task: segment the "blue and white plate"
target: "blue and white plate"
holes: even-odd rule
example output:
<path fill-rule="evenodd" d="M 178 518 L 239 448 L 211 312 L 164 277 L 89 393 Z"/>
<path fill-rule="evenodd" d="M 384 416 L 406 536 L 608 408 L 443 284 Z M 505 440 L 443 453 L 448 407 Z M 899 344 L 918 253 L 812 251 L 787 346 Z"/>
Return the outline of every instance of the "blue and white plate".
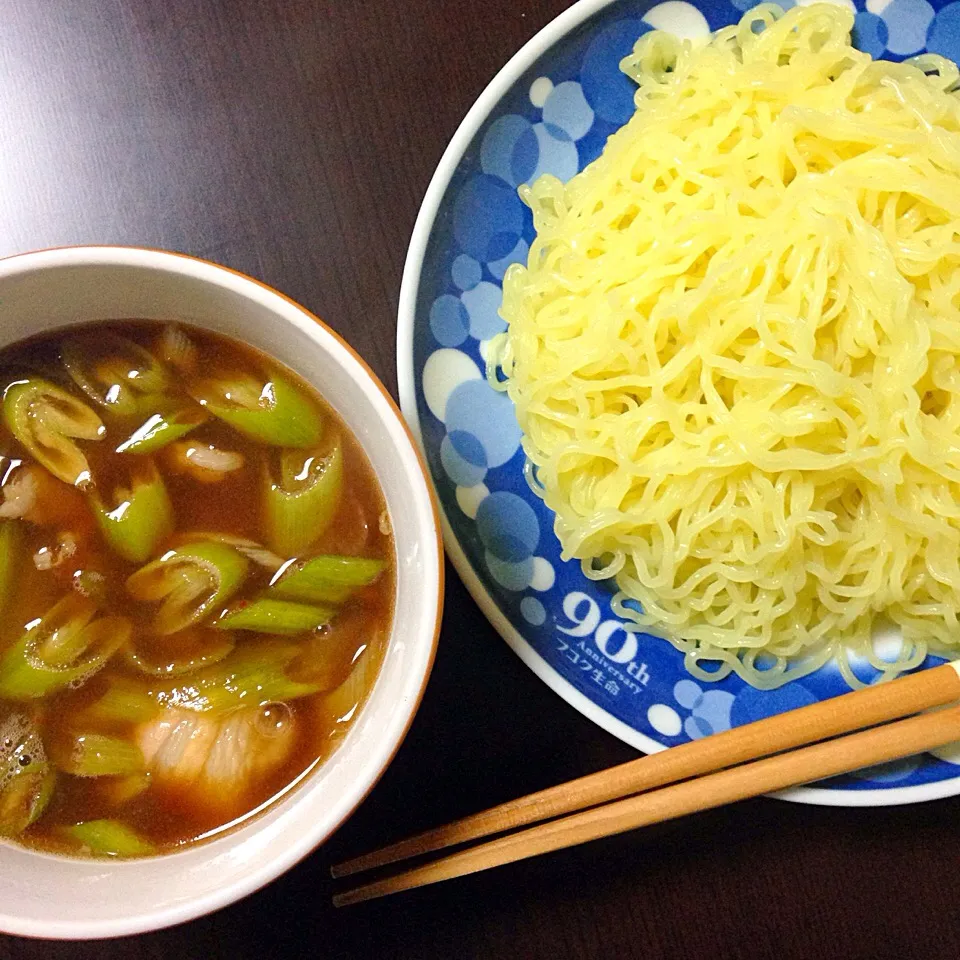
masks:
<path fill-rule="evenodd" d="M 484 378 L 484 345 L 506 327 L 499 315 L 502 276 L 511 263 L 525 259 L 533 234 L 532 216 L 517 196 L 517 187 L 549 172 L 566 181 L 598 156 L 609 134 L 631 117 L 634 86 L 617 68 L 640 34 L 656 27 L 694 38 L 738 20 L 752 0 L 649 3 L 642 0 L 580 0 L 532 39 L 491 82 L 456 132 L 430 185 L 414 231 L 403 278 L 398 328 L 398 359 L 402 409 L 420 439 L 442 505 L 447 552 L 487 617 L 524 661 L 562 697 L 602 727 L 643 751 L 654 751 L 847 691 L 845 683 L 832 665 L 770 693 L 755 690 L 733 675 L 717 683 L 696 682 L 685 672 L 682 655 L 663 640 L 626 631 L 612 612 L 603 586 L 584 577 L 577 562 L 562 562 L 551 514 L 525 484 L 519 430 L 509 398 L 489 387 Z M 781 794 L 785 799 L 836 805 L 879 805 L 921 800 L 960 793 L 960 746 Z M 927 49 L 960 61 L 960 2 L 908 0 L 858 0 L 854 42 L 874 56 L 900 60 Z"/>

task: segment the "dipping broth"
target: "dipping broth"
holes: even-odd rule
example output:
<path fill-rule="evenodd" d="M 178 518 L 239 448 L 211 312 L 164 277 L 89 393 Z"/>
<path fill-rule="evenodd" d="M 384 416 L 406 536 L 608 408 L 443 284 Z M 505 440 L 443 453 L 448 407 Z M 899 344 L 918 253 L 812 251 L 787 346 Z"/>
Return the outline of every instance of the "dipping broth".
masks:
<path fill-rule="evenodd" d="M 0 834 L 29 847 L 88 856 L 142 856 L 166 852 L 217 833 L 258 811 L 332 754 L 376 679 L 391 621 L 394 592 L 394 547 L 382 494 L 359 444 L 312 387 L 267 356 L 227 338 L 181 325 L 125 321 L 99 323 L 43 335 L 0 352 Z"/>

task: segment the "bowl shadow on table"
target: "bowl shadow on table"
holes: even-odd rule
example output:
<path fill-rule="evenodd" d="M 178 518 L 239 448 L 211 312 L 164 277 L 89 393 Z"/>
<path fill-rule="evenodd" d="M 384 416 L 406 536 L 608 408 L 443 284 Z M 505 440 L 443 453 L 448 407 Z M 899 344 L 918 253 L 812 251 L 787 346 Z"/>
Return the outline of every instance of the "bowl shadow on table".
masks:
<path fill-rule="evenodd" d="M 928 856 L 946 843 L 960 844 L 960 819 L 956 799 L 898 808 L 851 809 L 815 808 L 762 799 L 653 827 L 372 903 L 334 911 L 329 897 L 344 886 L 329 880 L 330 864 L 420 830 L 531 791 L 633 758 L 636 753 L 591 724 L 538 682 L 481 618 L 459 581 L 450 571 L 447 613 L 432 683 L 405 743 L 380 783 L 350 821 L 323 847 L 263 892 L 200 921 L 139 938 L 136 956 L 166 960 L 171 955 L 235 960 L 321 953 L 326 958 L 604 957 L 636 954 L 638 941 L 644 958 L 714 953 L 718 942 L 731 945 L 726 957 L 798 957 L 782 949 L 784 937 L 804 937 L 813 943 L 831 926 L 830 944 L 847 957 L 886 956 L 876 944 L 910 937 L 918 951 L 925 910 L 931 917 L 953 911 L 959 917 L 944 857 L 929 856 L 934 876 L 924 889 L 940 890 L 943 901 L 928 898 L 909 921 L 895 911 L 878 912 L 878 905 L 910 901 L 911 877 L 924 868 Z M 87 960 L 131 955 L 123 941 L 75 946 L 0 940 L 0 957 L 18 960 Z M 860 922 L 846 930 L 835 928 L 836 900 L 843 897 L 850 916 L 868 922 L 876 943 L 864 939 Z M 895 849 L 883 841 L 895 830 L 902 837 Z M 751 942 L 737 945 L 748 928 Z M 925 956 L 939 956 L 932 943 Z"/>

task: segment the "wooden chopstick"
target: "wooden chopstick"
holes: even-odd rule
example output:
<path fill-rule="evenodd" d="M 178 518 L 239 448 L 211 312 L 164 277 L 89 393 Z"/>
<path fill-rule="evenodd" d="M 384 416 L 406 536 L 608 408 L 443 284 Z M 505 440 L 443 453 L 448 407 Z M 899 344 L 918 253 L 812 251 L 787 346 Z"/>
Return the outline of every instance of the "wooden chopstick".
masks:
<path fill-rule="evenodd" d="M 334 896 L 334 905 L 344 906 L 453 878 L 700 811 L 929 750 L 960 739 L 960 704 L 774 756 L 617 801 L 543 824 L 473 847 L 389 878 Z"/>
<path fill-rule="evenodd" d="M 857 730 L 883 723 L 960 700 L 960 668 L 947 664 L 893 681 L 860 690 L 669 749 L 514 800 L 331 867 L 333 878 L 343 877 L 583 809 Z"/>

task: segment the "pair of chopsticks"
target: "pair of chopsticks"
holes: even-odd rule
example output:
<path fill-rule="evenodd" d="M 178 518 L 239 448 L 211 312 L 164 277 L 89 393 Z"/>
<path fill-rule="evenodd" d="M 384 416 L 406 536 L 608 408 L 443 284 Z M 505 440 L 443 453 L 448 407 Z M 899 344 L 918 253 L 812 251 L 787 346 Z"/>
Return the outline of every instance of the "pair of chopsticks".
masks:
<path fill-rule="evenodd" d="M 745 799 L 826 778 L 940 747 L 960 738 L 960 670 L 959 661 L 784 713 L 635 760 L 498 806 L 332 867 L 333 878 L 341 878 L 532 824 L 538 825 L 457 852 L 388 878 L 334 896 L 334 905 L 344 906 L 431 884 Z"/>

